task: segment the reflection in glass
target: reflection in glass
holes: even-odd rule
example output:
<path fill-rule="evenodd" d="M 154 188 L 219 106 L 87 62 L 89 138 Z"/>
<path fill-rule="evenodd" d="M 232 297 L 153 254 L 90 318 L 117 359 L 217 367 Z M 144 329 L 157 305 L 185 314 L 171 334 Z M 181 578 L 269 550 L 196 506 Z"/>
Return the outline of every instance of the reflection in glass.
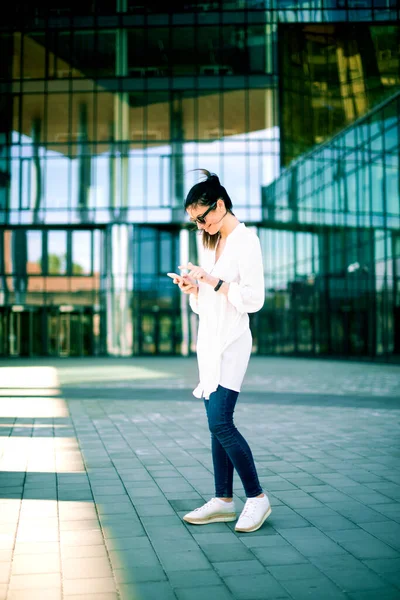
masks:
<path fill-rule="evenodd" d="M 21 39 L 21 51 L 23 58 L 22 62 L 23 76 L 24 80 L 31 79 L 44 79 L 46 72 L 46 33 L 32 33 L 27 35 L 21 36 L 16 34 L 14 39 L 15 41 L 17 53 L 19 49 L 19 42 Z"/>
<path fill-rule="evenodd" d="M 286 25 L 280 28 L 281 81 L 282 127 L 284 132 L 282 162 L 285 166 L 294 158 L 314 145 L 323 141 L 365 113 L 397 89 L 400 84 L 400 56 L 399 52 L 400 28 L 392 25 L 378 26 L 366 23 L 349 24 L 344 23 L 327 26 L 306 24 Z"/>
<path fill-rule="evenodd" d="M 72 275 L 90 275 L 92 271 L 91 257 L 92 251 L 92 235 L 90 231 L 74 231 L 72 237 Z"/>
<path fill-rule="evenodd" d="M 40 274 L 42 271 L 42 231 L 28 230 L 27 233 L 27 243 L 28 255 L 27 270 L 28 274 Z"/>
<path fill-rule="evenodd" d="M 52 230 L 48 232 L 48 241 L 47 272 L 54 275 L 61 274 L 66 274 L 67 266 L 67 232 L 63 230 Z"/>

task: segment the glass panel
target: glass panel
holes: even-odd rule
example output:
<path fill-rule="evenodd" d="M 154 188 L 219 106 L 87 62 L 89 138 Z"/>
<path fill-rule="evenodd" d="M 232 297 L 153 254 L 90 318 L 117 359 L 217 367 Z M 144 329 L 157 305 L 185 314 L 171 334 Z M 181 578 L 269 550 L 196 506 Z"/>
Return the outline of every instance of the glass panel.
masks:
<path fill-rule="evenodd" d="M 94 139 L 98 142 L 109 142 L 115 138 L 115 118 L 114 114 L 115 104 L 115 98 L 113 94 L 109 93 L 98 93 L 95 97 L 96 106 L 95 107 Z M 101 152 L 110 150 L 108 145 L 103 145 L 97 148 L 100 153 Z M 130 108 L 130 118 L 134 109 Z"/>
<path fill-rule="evenodd" d="M 38 274 L 42 273 L 42 231 L 37 231 L 29 230 L 27 233 L 27 243 L 28 253 L 27 274 Z"/>
<path fill-rule="evenodd" d="M 57 208 L 68 208 L 69 204 L 70 174 L 70 162 L 68 158 L 62 157 L 64 158 L 47 158 L 45 169 L 45 190 L 46 208 L 51 210 Z M 54 217 L 58 217 L 56 213 L 53 213 Z"/>
<path fill-rule="evenodd" d="M 156 230 L 149 228 L 140 228 L 140 244 L 139 248 L 140 256 L 140 274 L 155 274 L 157 271 L 156 259 L 157 261 L 156 244 Z"/>
<path fill-rule="evenodd" d="M 72 274 L 77 275 L 90 275 L 92 271 L 92 250 L 91 246 L 92 242 L 92 235 L 90 231 L 73 231 L 72 238 Z"/>
<path fill-rule="evenodd" d="M 2 33 L 0 37 L 0 55 L 3 56 L 12 57 L 12 61 L 1 61 L 0 70 L 0 79 L 5 80 L 16 79 L 20 79 L 21 73 L 21 36 L 19 33 L 13 34 Z"/>
<path fill-rule="evenodd" d="M 219 93 L 211 93 L 211 92 L 206 95 L 200 96 L 197 99 L 198 129 L 198 138 L 206 140 L 218 139 L 222 135 L 221 126 L 221 102 Z"/>
<path fill-rule="evenodd" d="M 44 94 L 24 94 L 22 97 L 22 112 L 21 119 L 17 124 L 17 129 L 21 134 L 21 143 L 27 144 L 31 144 L 34 135 L 39 136 L 33 132 L 41 132 L 39 138 L 39 139 L 43 139 L 44 119 Z M 23 156 L 28 156 L 28 150 L 23 149 Z"/>
<path fill-rule="evenodd" d="M 71 63 L 72 41 L 72 33 L 68 31 L 53 31 L 49 30 L 47 40 L 49 77 L 56 79 L 64 79 L 69 78 L 72 74 L 74 77 L 74 70 Z"/>
<path fill-rule="evenodd" d="M 143 314 L 141 320 L 141 328 L 142 346 L 141 351 L 146 354 L 156 354 L 156 321 L 154 315 Z"/>
<path fill-rule="evenodd" d="M 223 26 L 220 31 L 221 56 L 219 68 L 216 73 L 224 75 L 235 74 L 243 74 L 247 72 L 248 62 L 246 44 L 246 33 L 244 27 L 240 26 Z"/>
<path fill-rule="evenodd" d="M 23 79 L 44 79 L 46 75 L 46 37 L 44 33 L 36 33 L 22 36 L 23 68 Z"/>
<path fill-rule="evenodd" d="M 72 313 L 69 315 L 70 319 L 70 339 L 69 356 L 79 356 L 83 354 L 83 350 L 82 343 L 83 342 L 82 319 L 83 315 L 79 313 Z"/>
<path fill-rule="evenodd" d="M 175 272 L 177 266 L 172 266 L 175 258 L 173 255 L 173 240 L 171 232 L 161 231 L 160 234 L 160 274 L 164 274 L 171 271 Z"/>
<path fill-rule="evenodd" d="M 171 317 L 167 315 L 160 315 L 159 320 L 159 335 L 158 352 L 161 353 L 172 354 L 174 345 L 173 328 L 173 322 Z"/>
<path fill-rule="evenodd" d="M 72 141 L 77 142 L 84 142 L 93 140 L 94 110 L 94 96 L 90 93 L 74 93 L 72 96 L 72 120 L 70 128 Z"/>
<path fill-rule="evenodd" d="M 98 282 L 100 276 L 101 262 L 101 254 L 102 248 L 101 244 L 102 238 L 102 233 L 98 229 L 94 230 L 93 251 L 93 274 L 96 282 Z M 96 288 L 100 287 L 97 283 Z"/>
<path fill-rule="evenodd" d="M 139 28 L 128 30 L 128 74 L 132 77 L 140 77 L 144 76 L 148 65 L 146 47 L 146 29 Z"/>
<path fill-rule="evenodd" d="M 280 28 L 279 53 L 282 57 L 281 79 L 282 127 L 285 134 L 282 157 L 284 165 L 309 148 L 323 141 L 370 110 L 387 95 L 392 94 L 400 82 L 399 69 L 399 28 L 388 25 L 374 25 L 361 23 L 343 24 L 336 23 L 329 26 L 304 24 L 286 25 Z M 349 140 L 351 146 L 354 140 Z"/>
<path fill-rule="evenodd" d="M 194 27 L 189 26 L 187 27 L 174 27 L 172 30 L 172 45 L 171 60 L 172 70 L 174 75 L 188 76 L 197 74 L 197 67 L 199 71 L 202 75 L 208 66 L 199 64 L 195 46 L 196 35 L 202 35 L 200 30 L 197 34 Z"/>
<path fill-rule="evenodd" d="M 116 37 L 116 33 L 113 31 L 97 31 L 97 47 L 96 51 L 97 59 L 97 78 L 107 77 L 111 77 L 115 75 L 116 61 Z M 122 35 L 126 35 L 124 31 Z"/>
<path fill-rule="evenodd" d="M 267 71 L 265 62 L 266 56 L 266 43 L 267 39 L 266 34 L 266 25 L 258 25 L 256 26 L 250 26 L 247 31 L 248 58 L 249 64 L 248 68 L 250 73 L 264 73 Z"/>
<path fill-rule="evenodd" d="M 5 230 L 3 236 L 3 245 L 4 251 L 3 249 L 4 272 L 8 274 L 13 273 L 13 259 L 12 244 L 13 232 L 9 230 Z"/>
<path fill-rule="evenodd" d="M 211 75 L 218 74 L 223 65 L 222 64 L 221 48 L 220 27 L 216 26 L 209 27 L 205 26 L 198 29 L 197 38 L 197 53 L 196 62 L 198 66 L 200 75 Z M 230 70 L 230 66 L 226 66 L 226 70 Z M 195 67 L 193 67 L 193 75 L 195 72 Z"/>
<path fill-rule="evenodd" d="M 62 230 L 58 231 L 53 230 L 48 232 L 48 274 L 66 274 L 67 264 L 67 232 Z"/>
<path fill-rule="evenodd" d="M 171 29 L 164 27 L 156 27 L 147 29 L 146 68 L 146 76 L 167 76 L 169 69 L 170 43 L 170 37 Z"/>
<path fill-rule="evenodd" d="M 98 62 L 98 58 L 96 50 L 95 39 L 96 34 L 92 31 L 75 30 L 73 36 L 71 58 L 71 63 L 74 68 L 73 75 L 75 77 L 80 77 L 95 78 L 97 74 Z"/>
<path fill-rule="evenodd" d="M 147 115 L 147 127 L 145 136 L 149 142 L 154 142 L 158 140 L 170 140 L 170 111 L 169 96 L 168 92 L 160 93 L 151 92 L 148 96 Z M 182 115 L 179 111 L 179 108 L 174 108 L 177 112 L 177 125 L 175 128 L 174 137 L 178 137 L 181 130 Z"/>
<path fill-rule="evenodd" d="M 223 103 L 223 136 L 233 136 L 245 133 L 249 130 L 246 121 L 246 99 L 244 90 L 237 90 L 223 93 L 222 97 Z M 240 151 L 238 147 L 238 152 Z"/>
<path fill-rule="evenodd" d="M 59 314 L 59 327 L 58 350 L 60 356 L 70 356 L 70 343 L 71 321 L 71 314 Z"/>
<path fill-rule="evenodd" d="M 47 97 L 47 126 L 46 131 L 47 137 L 47 141 L 56 143 L 50 147 L 57 151 L 68 153 L 68 143 L 75 141 L 77 140 L 73 138 L 70 128 L 70 105 L 71 97 L 67 94 L 49 94 Z"/>

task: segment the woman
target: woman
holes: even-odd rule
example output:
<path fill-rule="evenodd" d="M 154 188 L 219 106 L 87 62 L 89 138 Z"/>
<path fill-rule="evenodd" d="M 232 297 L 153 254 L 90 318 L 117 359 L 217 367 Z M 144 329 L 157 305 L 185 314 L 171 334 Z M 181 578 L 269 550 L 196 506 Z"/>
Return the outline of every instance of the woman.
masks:
<path fill-rule="evenodd" d="M 264 302 L 264 281 L 261 249 L 258 237 L 236 218 L 232 211 L 232 202 L 217 176 L 203 170 L 208 179 L 193 186 L 185 202 L 185 208 L 191 219 L 203 233 L 204 259 L 202 268 L 191 263 L 178 268 L 189 270 L 188 274 L 174 279 L 184 293 L 190 294 L 190 306 L 199 316 L 197 351 L 200 381 L 193 393 L 197 397 L 203 397 L 211 433 L 215 484 L 215 498 L 184 516 L 184 520 L 193 524 L 233 521 L 237 519 L 233 498 L 233 469 L 238 472 L 247 496 L 247 500 L 235 528 L 238 532 L 251 532 L 260 528 L 271 512 L 270 502 L 260 485 L 251 451 L 246 441 L 233 424 L 233 413 L 251 353 L 252 341 L 248 314 L 260 310 Z"/>

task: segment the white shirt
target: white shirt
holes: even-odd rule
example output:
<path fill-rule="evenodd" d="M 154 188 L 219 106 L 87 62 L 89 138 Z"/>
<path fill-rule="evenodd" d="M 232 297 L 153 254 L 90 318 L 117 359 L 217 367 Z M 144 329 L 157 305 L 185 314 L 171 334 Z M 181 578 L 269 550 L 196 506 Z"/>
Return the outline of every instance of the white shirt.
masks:
<path fill-rule="evenodd" d="M 224 249 L 218 260 L 215 260 L 215 250 L 205 250 L 201 266 L 210 274 L 229 283 L 229 291 L 227 296 L 223 293 L 214 291 L 213 286 L 200 281 L 198 296 L 190 295 L 190 306 L 199 316 L 199 326 L 197 344 L 197 353 L 200 381 L 193 393 L 198 399 L 203 396 L 207 399 L 217 388 L 219 384 L 226 388 L 240 392 L 241 387 L 251 353 L 252 343 L 248 313 L 256 312 L 262 308 L 265 296 L 263 263 L 260 243 L 258 237 L 241 222 L 227 237 Z"/>

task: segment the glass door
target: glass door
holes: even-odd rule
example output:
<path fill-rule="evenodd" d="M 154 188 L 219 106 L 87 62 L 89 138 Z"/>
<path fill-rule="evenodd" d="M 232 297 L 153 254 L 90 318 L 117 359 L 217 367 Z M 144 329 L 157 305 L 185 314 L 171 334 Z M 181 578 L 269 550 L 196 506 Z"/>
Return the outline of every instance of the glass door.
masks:
<path fill-rule="evenodd" d="M 9 356 L 21 356 L 21 313 L 11 311 L 9 314 L 9 328 L 8 332 L 9 350 Z"/>
<path fill-rule="evenodd" d="M 84 356 L 93 354 L 93 311 L 91 307 L 85 307 L 85 310 L 76 310 L 72 312 L 52 312 L 48 314 L 48 351 L 50 355 L 63 357 L 76 356 Z"/>
<path fill-rule="evenodd" d="M 156 315 L 151 313 L 146 313 L 141 315 L 140 343 L 140 354 L 149 354 L 154 355 L 157 351 L 157 340 L 156 325 L 157 327 L 156 319 Z"/>
<path fill-rule="evenodd" d="M 59 314 L 59 321 L 58 323 L 59 327 L 58 336 L 58 355 L 62 357 L 63 356 L 70 356 L 71 352 L 71 316 L 69 313 Z"/>
<path fill-rule="evenodd" d="M 154 313 L 142 313 L 140 319 L 140 353 L 147 355 L 160 355 L 158 354 L 172 355 L 178 351 L 176 337 L 174 331 L 174 321 L 176 317 L 170 313 L 162 312 Z"/>

